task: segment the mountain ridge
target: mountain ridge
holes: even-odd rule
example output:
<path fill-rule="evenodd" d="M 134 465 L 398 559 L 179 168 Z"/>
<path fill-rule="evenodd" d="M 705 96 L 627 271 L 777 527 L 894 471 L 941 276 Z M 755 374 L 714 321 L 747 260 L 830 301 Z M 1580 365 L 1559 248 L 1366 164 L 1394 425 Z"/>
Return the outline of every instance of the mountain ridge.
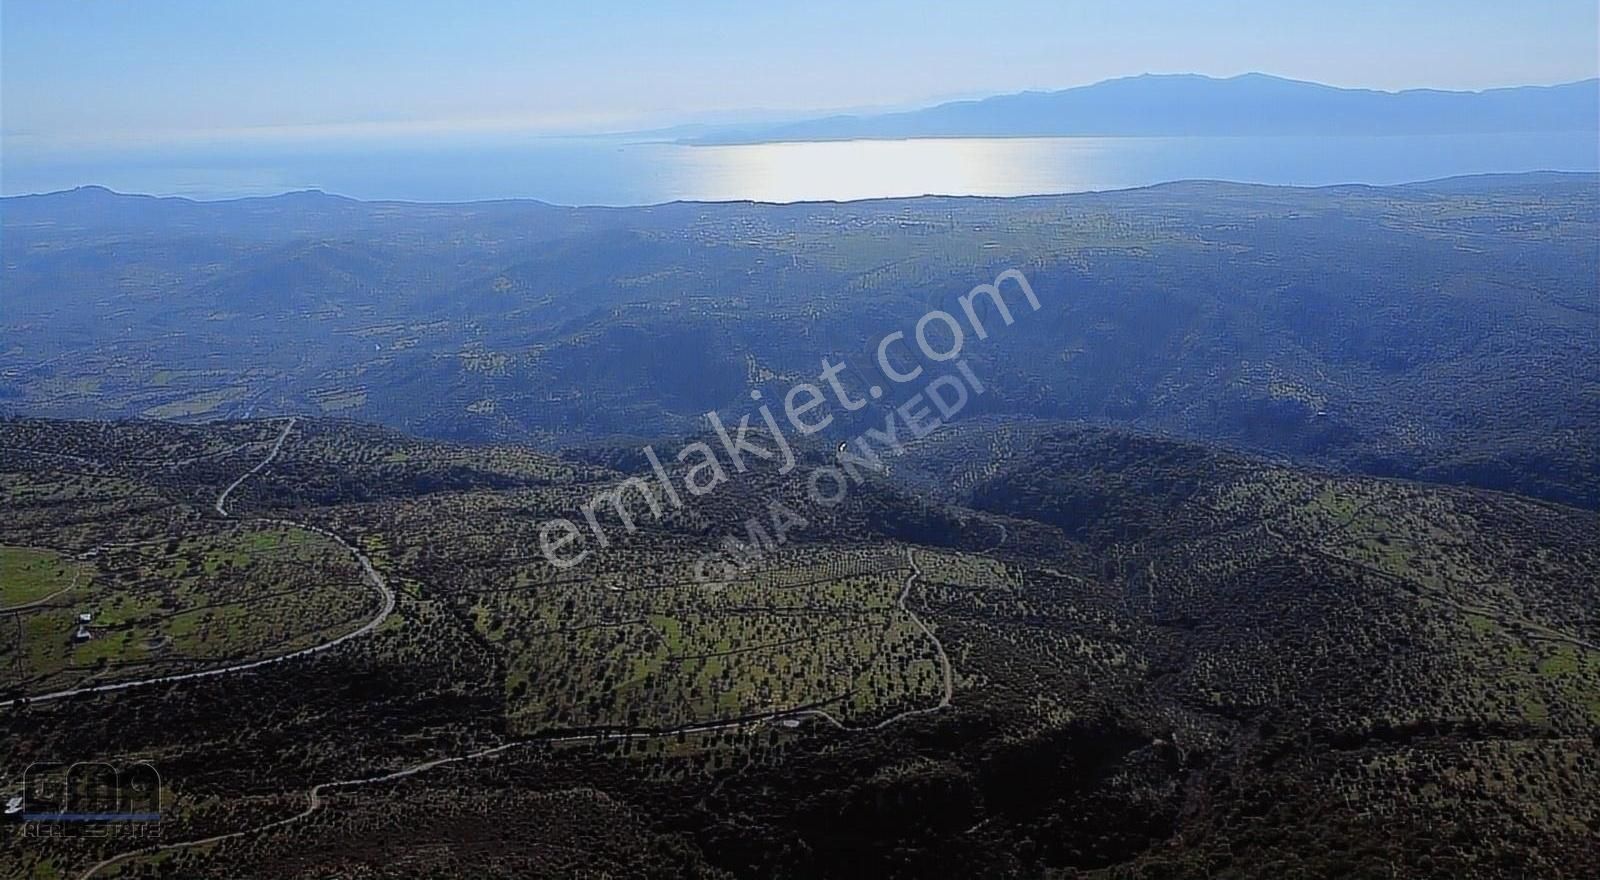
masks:
<path fill-rule="evenodd" d="M 678 141 L 699 146 L 796 141 L 962 137 L 1482 134 L 1546 131 L 1593 131 L 1600 126 L 1600 77 L 1559 84 L 1502 87 L 1475 91 L 1412 89 L 1398 91 L 1346 88 L 1255 72 L 1224 78 L 1193 74 L 1139 74 L 1061 90 L 1034 90 L 938 104 L 917 110 L 869 115 L 835 115 L 777 125 L 729 127 Z"/>
<path fill-rule="evenodd" d="M 1600 186 L 1600 171 L 1547 169 L 1530 171 L 1479 172 L 1392 183 L 1351 183 L 1311 184 L 1269 183 L 1219 178 L 1192 177 L 1097 190 L 1000 195 L 926 193 L 906 196 L 877 196 L 855 199 L 818 199 L 778 202 L 750 199 L 681 199 L 637 205 L 567 205 L 530 197 L 513 197 L 442 201 L 353 197 L 316 188 L 287 190 L 276 194 L 206 198 L 122 191 L 98 184 L 87 184 L 61 190 L 0 195 L 0 205 L 35 204 L 84 196 L 119 198 L 143 204 L 157 203 L 200 207 L 281 202 L 289 199 L 322 200 L 327 204 L 452 208 L 483 206 L 542 208 L 579 212 L 621 212 L 679 206 L 766 206 L 853 205 L 890 202 L 905 203 L 940 201 L 971 202 L 1018 202 L 1065 197 L 1139 192 L 1201 185 L 1267 190 L 1407 189 L 1424 191 L 1430 188 L 1493 184 L 1520 185 L 1587 180 Z"/>
<path fill-rule="evenodd" d="M 970 362 L 990 390 L 977 405 L 987 415 L 1080 418 L 1162 432 L 1358 472 L 1511 491 L 1592 509 L 1600 506 L 1594 439 L 1594 234 L 1600 178 L 1592 174 L 1477 178 L 1415 186 L 1304 188 L 1195 183 L 1117 192 L 1003 199 L 935 198 L 806 205 L 682 204 L 632 209 L 366 203 L 328 198 L 197 203 L 98 197 L 89 209 L 67 196 L 4 205 L 7 349 L 0 352 L 0 410 L 26 414 L 208 418 L 264 412 L 340 415 L 442 438 L 561 445 L 625 432 L 658 435 L 692 430 L 706 410 L 743 406 L 750 392 L 813 376 L 823 354 L 872 370 L 874 340 L 939 305 L 1007 267 L 1020 267 L 1038 291 L 1061 291 L 992 346 L 973 347 Z M 886 414 L 871 404 L 831 428 L 847 436 Z M 105 344 L 107 311 L 117 314 L 114 344 Z"/>

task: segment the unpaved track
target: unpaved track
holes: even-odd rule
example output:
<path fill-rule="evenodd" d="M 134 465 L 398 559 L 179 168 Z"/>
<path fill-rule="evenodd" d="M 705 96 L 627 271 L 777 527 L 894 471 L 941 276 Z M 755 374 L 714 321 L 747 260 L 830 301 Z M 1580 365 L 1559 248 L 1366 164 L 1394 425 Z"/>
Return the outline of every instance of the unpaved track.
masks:
<path fill-rule="evenodd" d="M 907 554 L 911 569 L 898 600 L 899 608 L 909 615 L 934 646 L 941 668 L 944 692 L 936 705 L 902 712 L 869 726 L 850 727 L 822 709 L 785 710 L 757 717 L 699 723 L 652 732 L 584 734 L 516 740 L 456 756 L 437 758 L 388 773 L 360 778 L 320 783 L 307 790 L 307 807 L 297 814 L 247 829 L 200 839 L 155 845 L 114 855 L 92 866 L 80 876 L 80 880 L 90 880 L 102 871 L 133 858 L 217 843 L 282 827 L 310 817 L 324 806 L 323 792 L 329 789 L 354 787 L 382 783 L 413 776 L 438 767 L 487 757 L 531 744 L 554 744 L 628 738 L 654 738 L 738 728 L 776 720 L 809 717 L 821 718 L 841 730 L 853 732 L 881 729 L 910 718 L 943 710 L 951 705 L 953 694 L 953 671 L 944 646 L 930 627 L 907 604 L 910 591 L 922 572 L 913 552 L 908 547 Z M 393 594 L 387 593 L 392 609 Z"/>
<path fill-rule="evenodd" d="M 82 572 L 82 562 L 75 570 L 73 580 L 69 585 L 38 599 L 5 608 L 0 608 L 0 614 L 13 613 L 44 605 L 57 597 L 75 590 L 80 581 Z"/>
<path fill-rule="evenodd" d="M 80 877 L 86 880 L 129 859 L 182 849 L 204 846 L 271 830 L 306 819 L 324 807 L 323 791 L 377 784 L 409 777 L 438 767 L 483 758 L 531 744 L 600 741 L 612 738 L 651 738 L 732 729 L 775 720 L 817 717 L 844 731 L 878 730 L 917 716 L 939 711 L 951 706 L 954 691 L 953 672 L 945 647 L 929 625 L 908 606 L 909 593 L 923 573 L 912 550 L 906 549 L 910 571 L 898 599 L 898 607 L 908 615 L 933 645 L 942 673 L 942 695 L 937 705 L 904 711 L 870 726 L 850 727 L 823 709 L 785 710 L 762 716 L 698 723 L 652 732 L 583 734 L 515 740 L 461 755 L 437 758 L 384 774 L 320 783 L 307 790 L 307 807 L 297 814 L 254 827 L 204 838 L 149 846 L 113 855 L 88 868 Z M 235 673 L 258 668 L 329 650 L 374 631 L 393 613 L 397 597 L 365 554 L 335 533 L 303 523 L 280 519 L 263 519 L 258 521 L 305 529 L 336 541 L 357 559 L 367 579 L 383 598 L 383 606 L 375 617 L 359 629 L 313 647 L 267 659 L 204 671 L 68 690 L 27 698 L 34 702 Z M 227 518 L 226 498 L 246 480 L 267 467 L 277 457 L 296 421 L 291 416 L 267 457 L 224 489 L 215 503 L 216 512 Z M 19 701 L 0 702 L 1 708 Z"/>
<path fill-rule="evenodd" d="M 102 871 L 129 859 L 182 849 L 213 844 L 282 827 L 310 817 L 325 805 L 321 794 L 328 789 L 355 787 L 392 781 L 408 777 L 442 766 L 490 756 L 528 745 L 593 741 L 597 743 L 612 739 L 664 737 L 737 728 L 785 717 L 792 717 L 795 713 L 778 712 L 770 715 L 736 720 L 700 723 L 652 732 L 616 733 L 595 733 L 516 740 L 461 755 L 434 759 L 386 774 L 317 784 L 307 791 L 308 806 L 298 814 L 246 829 L 194 840 L 154 845 L 114 855 L 90 867 L 80 876 L 80 880 L 89 880 Z"/>
<path fill-rule="evenodd" d="M 907 603 L 913 584 L 923 573 L 916 561 L 914 552 L 907 548 L 907 555 L 912 571 L 908 576 L 898 600 L 898 607 L 909 616 L 934 646 L 941 670 L 943 688 L 941 699 L 936 705 L 901 712 L 872 725 L 862 726 L 847 725 L 825 710 L 811 709 L 785 713 L 784 718 L 813 717 L 821 718 L 840 730 L 851 732 L 878 730 L 910 718 L 943 710 L 951 705 L 953 697 L 953 670 L 944 646 L 932 629 Z"/>
<path fill-rule="evenodd" d="M 595 741 L 624 737 L 649 738 L 732 729 L 769 721 L 817 716 L 843 731 L 878 730 L 916 716 L 940 711 L 950 706 L 953 698 L 953 671 L 945 647 L 929 625 L 908 606 L 909 593 L 922 572 L 912 550 L 906 549 L 910 571 L 898 599 L 898 607 L 908 615 L 933 645 L 942 673 L 942 695 L 937 705 L 904 711 L 870 726 L 850 727 L 823 709 L 782 711 L 763 716 L 699 723 L 654 732 L 585 734 L 517 740 L 456 756 L 437 758 L 385 774 L 320 783 L 307 790 L 307 807 L 297 814 L 254 827 L 200 839 L 154 845 L 113 855 L 88 868 L 80 877 L 89 880 L 101 872 L 130 859 L 175 850 L 209 845 L 270 830 L 306 819 L 323 808 L 323 791 L 383 783 L 412 776 L 438 767 L 487 757 L 529 744 Z M 320 527 L 285 519 L 264 519 L 259 521 L 303 529 L 328 537 L 353 554 L 369 582 L 384 600 L 378 615 L 356 630 L 312 647 L 266 659 L 209 670 L 54 692 L 22 699 L 35 702 L 229 674 L 246 671 L 326 651 L 375 631 L 394 611 L 397 596 L 367 555 L 338 535 Z M 226 499 L 241 484 L 270 465 L 280 453 L 296 422 L 291 416 L 266 457 L 226 487 L 213 505 L 218 514 L 227 518 Z M 0 709 L 21 702 L 22 698 L 0 702 Z"/>
<path fill-rule="evenodd" d="M 264 469 L 274 461 L 279 454 L 289 434 L 295 425 L 296 417 L 289 417 L 283 430 L 277 438 L 268 455 L 260 462 L 228 485 L 218 497 L 214 506 L 217 513 L 225 518 L 229 516 L 225 506 L 226 499 L 235 489 L 249 478 Z"/>
<path fill-rule="evenodd" d="M 356 630 L 307 648 L 259 660 L 194 672 L 68 689 L 32 696 L 0 701 L 0 709 L 23 702 L 37 703 L 86 694 L 101 693 L 224 675 L 247 671 L 331 650 L 353 639 L 367 635 L 382 625 L 395 610 L 396 597 L 386 580 L 364 553 L 337 534 L 319 527 L 290 520 L 276 519 L 263 519 L 258 521 L 301 529 L 321 535 L 335 541 L 358 561 L 365 578 L 381 598 L 381 606 L 376 615 Z M 218 498 L 214 508 L 222 515 L 228 516 L 224 503 L 228 495 L 249 477 L 261 471 L 277 457 L 295 423 L 291 417 L 266 458 L 228 486 Z"/>

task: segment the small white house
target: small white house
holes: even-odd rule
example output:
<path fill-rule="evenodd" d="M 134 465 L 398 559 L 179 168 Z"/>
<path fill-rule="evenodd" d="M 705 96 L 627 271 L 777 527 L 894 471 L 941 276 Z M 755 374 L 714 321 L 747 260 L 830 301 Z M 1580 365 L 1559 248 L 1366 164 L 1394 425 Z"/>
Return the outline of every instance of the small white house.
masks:
<path fill-rule="evenodd" d="M 85 626 L 80 625 L 74 635 L 74 642 L 84 642 L 90 640 L 91 634 Z"/>
<path fill-rule="evenodd" d="M 92 613 L 86 611 L 80 613 L 78 616 L 78 622 L 81 624 L 87 624 L 92 622 Z"/>

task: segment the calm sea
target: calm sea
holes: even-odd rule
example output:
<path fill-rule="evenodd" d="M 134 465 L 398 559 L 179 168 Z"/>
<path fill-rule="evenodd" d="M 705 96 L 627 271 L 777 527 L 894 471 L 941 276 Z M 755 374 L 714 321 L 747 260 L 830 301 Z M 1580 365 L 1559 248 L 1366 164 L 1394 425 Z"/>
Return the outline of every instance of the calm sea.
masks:
<path fill-rule="evenodd" d="M 1180 179 L 1215 179 L 1276 184 L 1397 183 L 1471 173 L 1552 170 L 1600 170 L 1600 136 L 1593 134 L 1523 134 L 1484 136 L 1388 137 L 933 139 L 713 146 L 629 142 L 618 139 L 528 139 L 517 142 L 352 149 L 279 149 L 255 152 L 190 150 L 117 159 L 11 158 L 0 185 L 7 194 L 46 191 L 95 182 L 122 191 L 212 198 L 316 188 L 364 199 L 453 200 L 529 197 L 560 204 L 629 205 L 681 200 L 839 200 L 931 194 L 1004 196 L 1124 188 Z"/>

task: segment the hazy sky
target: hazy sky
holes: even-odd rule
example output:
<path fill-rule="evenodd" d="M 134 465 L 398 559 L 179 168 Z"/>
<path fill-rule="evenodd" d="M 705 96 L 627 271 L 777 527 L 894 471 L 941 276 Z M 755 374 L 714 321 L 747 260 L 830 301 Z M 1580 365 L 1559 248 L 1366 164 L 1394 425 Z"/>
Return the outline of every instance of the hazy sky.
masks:
<path fill-rule="evenodd" d="M 250 2 L 3 0 L 3 80 L 0 91 L 6 149 L 23 152 L 172 141 L 201 136 L 268 140 L 496 130 L 605 130 L 668 124 L 730 111 L 899 106 L 1029 88 L 1060 88 L 1139 72 L 1195 72 L 1220 75 L 1259 71 L 1347 86 L 1472 88 L 1567 81 L 1594 76 L 1600 51 L 1595 0 L 1367 2 L 1290 3 L 1273 0 L 1058 2 L 999 0 L 973 4 L 813 0 L 784 7 L 753 2 L 559 3 L 257 0 Z"/>

